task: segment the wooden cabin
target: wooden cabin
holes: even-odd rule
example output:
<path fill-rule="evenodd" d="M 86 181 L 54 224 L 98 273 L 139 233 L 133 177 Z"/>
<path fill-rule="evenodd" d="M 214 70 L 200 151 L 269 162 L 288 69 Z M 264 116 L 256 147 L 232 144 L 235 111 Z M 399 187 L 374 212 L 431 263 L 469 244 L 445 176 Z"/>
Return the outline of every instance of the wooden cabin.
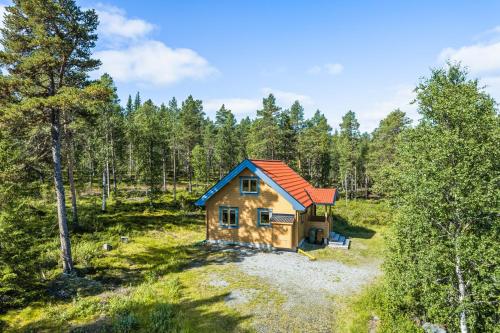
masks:
<path fill-rule="evenodd" d="M 328 240 L 332 226 L 331 208 L 335 203 L 338 195 L 336 189 L 319 189 L 314 187 L 281 160 L 254 160 L 246 159 L 238 165 L 203 195 L 195 204 L 206 208 L 206 238 L 208 242 L 227 244 L 233 244 L 263 248 L 270 248 L 296 250 L 308 236 L 311 228 L 319 228 L 323 230 L 323 237 Z M 319 204 L 325 206 L 325 214 L 321 216 L 316 215 L 316 209 Z"/>

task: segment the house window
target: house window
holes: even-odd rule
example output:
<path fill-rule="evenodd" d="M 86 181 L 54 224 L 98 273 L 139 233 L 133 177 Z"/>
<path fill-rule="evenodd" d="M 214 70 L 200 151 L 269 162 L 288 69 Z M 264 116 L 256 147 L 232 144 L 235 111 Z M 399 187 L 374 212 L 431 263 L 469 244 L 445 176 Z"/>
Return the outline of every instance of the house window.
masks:
<path fill-rule="evenodd" d="M 258 222 L 258 226 L 264 227 L 268 227 L 271 226 L 271 220 L 270 222 L 272 215 L 272 210 L 270 209 L 258 208 L 257 211 L 258 216 L 257 217 Z"/>
<path fill-rule="evenodd" d="M 257 177 L 240 177 L 240 193 L 243 194 L 258 194 L 259 192 L 259 178 Z"/>
<path fill-rule="evenodd" d="M 238 226 L 238 208 L 236 207 L 228 207 L 220 206 L 219 209 L 219 222 L 222 227 L 229 228 L 237 228 Z"/>

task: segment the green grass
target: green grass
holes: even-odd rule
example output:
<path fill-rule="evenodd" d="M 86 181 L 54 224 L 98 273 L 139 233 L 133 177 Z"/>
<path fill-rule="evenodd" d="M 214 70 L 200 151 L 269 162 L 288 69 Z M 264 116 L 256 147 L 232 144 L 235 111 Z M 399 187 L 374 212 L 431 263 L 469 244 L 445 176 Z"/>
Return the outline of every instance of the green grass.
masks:
<path fill-rule="evenodd" d="M 389 206 L 383 201 L 378 201 L 358 199 L 346 202 L 342 200 L 337 202 L 333 209 L 334 218 L 333 225 L 333 230 L 350 238 L 351 242 L 350 249 L 348 250 L 305 244 L 305 250 L 314 256 L 319 260 L 335 260 L 350 265 L 356 265 L 370 263 L 376 260 L 382 260 L 383 256 L 385 240 L 384 239 L 387 229 L 387 225 L 390 224 L 391 214 Z M 318 207 L 318 215 L 323 214 L 322 207 Z"/>
<path fill-rule="evenodd" d="M 122 194 L 109 202 L 107 213 L 101 213 L 98 196 L 86 195 L 79 202 L 82 230 L 72 235 L 72 245 L 77 272 L 77 276 L 61 277 L 60 268 L 55 264 L 45 270 L 46 290 L 44 296 L 20 309 L 11 310 L 0 316 L 7 332 L 166 332 L 171 331 L 194 332 L 252 332 L 257 327 L 289 328 L 288 331 L 301 331 L 305 324 L 291 311 L 282 310 L 287 298 L 276 288 L 257 277 L 248 275 L 239 270 L 234 262 L 234 254 L 211 250 L 199 244 L 206 234 L 201 212 L 184 210 L 174 204 L 170 195 L 163 195 L 150 202 L 121 189 Z M 353 238 L 353 247 L 350 251 L 322 249 L 313 251 L 320 260 L 334 259 L 354 265 L 381 258 L 386 209 L 383 203 L 357 201 L 345 206 L 340 202 L 335 208 L 338 230 Z M 58 263 L 57 241 L 55 237 L 47 246 L 44 262 Z M 250 294 L 247 302 L 229 305 L 228 299 L 235 290 Z M 334 307 L 325 316 L 325 320 L 332 321 L 336 312 Z M 224 280 L 228 285 L 212 286 L 212 280 Z M 114 248 L 108 252 L 102 250 L 103 243 L 110 243 Z M 129 243 L 120 243 L 120 236 L 129 236 Z M 185 202 L 194 199 L 183 192 Z M 373 217 L 367 212 L 373 208 L 375 212 Z"/>

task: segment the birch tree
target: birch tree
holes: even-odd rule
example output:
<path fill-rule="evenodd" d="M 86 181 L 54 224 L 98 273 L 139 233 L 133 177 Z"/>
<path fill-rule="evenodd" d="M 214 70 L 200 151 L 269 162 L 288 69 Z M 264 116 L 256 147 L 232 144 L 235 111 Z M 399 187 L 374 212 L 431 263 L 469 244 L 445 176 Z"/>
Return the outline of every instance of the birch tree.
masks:
<path fill-rule="evenodd" d="M 498 113 L 493 100 L 480 87 L 477 80 L 468 79 L 466 70 L 451 64 L 448 68 L 433 70 L 430 78 L 423 80 L 416 89 L 419 112 L 422 118 L 416 128 L 407 131 L 403 134 L 393 171 L 393 200 L 398 209 L 394 233 L 386 269 L 390 284 L 391 308 L 394 314 L 402 313 L 446 326 L 450 332 L 493 332 L 498 326 L 498 277 L 500 273 L 500 257 L 498 253 L 498 240 L 500 228 L 498 216 L 499 192 L 500 131 Z"/>

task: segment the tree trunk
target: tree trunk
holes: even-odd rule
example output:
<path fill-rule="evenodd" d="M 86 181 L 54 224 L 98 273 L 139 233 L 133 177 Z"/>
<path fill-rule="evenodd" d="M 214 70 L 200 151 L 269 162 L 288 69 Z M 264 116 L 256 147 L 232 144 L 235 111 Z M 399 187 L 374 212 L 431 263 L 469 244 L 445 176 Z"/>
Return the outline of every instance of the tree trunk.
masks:
<path fill-rule="evenodd" d="M 355 167 L 354 172 L 354 200 L 356 200 L 358 194 L 357 181 L 357 167 Z"/>
<path fill-rule="evenodd" d="M 162 191 L 165 192 L 166 192 L 166 158 L 165 153 L 163 154 L 162 165 L 163 182 Z"/>
<path fill-rule="evenodd" d="M 102 183 L 102 205 L 101 209 L 103 212 L 106 211 L 106 172 L 105 168 L 103 168 Z"/>
<path fill-rule="evenodd" d="M 457 278 L 458 282 L 459 298 L 459 302 L 462 307 L 464 306 L 466 295 L 466 285 L 463 277 L 463 273 L 460 266 L 461 264 L 460 258 L 458 253 L 458 249 L 456 249 L 455 264 L 455 271 Z M 468 333 L 469 331 L 467 325 L 466 310 L 463 307 L 460 314 L 460 333 Z"/>
<path fill-rule="evenodd" d="M 152 160 L 153 154 L 153 142 L 151 141 L 150 140 L 149 149 L 149 192 L 150 206 L 154 205 L 153 204 L 153 196 L 152 198 L 153 192 L 154 183 L 153 174 L 153 164 Z"/>
<path fill-rule="evenodd" d="M 110 173 L 109 162 L 107 158 L 106 159 L 106 183 L 107 197 L 110 197 L 110 192 L 111 194 L 110 187 Z"/>
<path fill-rule="evenodd" d="M 365 173 L 365 199 L 368 199 L 368 194 L 369 196 L 368 189 L 368 175 L 367 177 Z M 365 171 L 366 173 L 366 170 Z"/>
<path fill-rule="evenodd" d="M 173 198 L 174 204 L 176 201 L 176 195 L 177 177 L 176 158 L 176 151 L 174 147 L 173 154 Z"/>
<path fill-rule="evenodd" d="M 60 115 L 57 110 L 51 110 L 51 145 L 54 173 L 54 179 L 57 201 L 58 222 L 60 235 L 61 249 L 61 257 L 63 265 L 63 271 L 67 274 L 73 272 L 73 266 L 70 240 L 67 222 L 65 199 L 65 193 L 61 168 L 61 132 Z"/>
<path fill-rule="evenodd" d="M 128 168 L 129 180 L 130 181 L 132 177 L 132 163 L 133 165 L 132 158 L 132 143 L 129 143 L 129 164 Z"/>
<path fill-rule="evenodd" d="M 73 154 L 72 143 L 70 140 L 68 147 L 69 148 L 68 155 L 68 178 L 70 186 L 71 195 L 72 209 L 72 218 L 73 228 L 78 229 L 79 225 L 78 220 L 77 203 L 76 192 L 74 181 L 74 176 L 73 171 L 74 167 Z"/>
<path fill-rule="evenodd" d="M 191 195 L 192 191 L 192 179 L 191 166 L 190 157 L 188 153 L 187 159 L 187 163 L 188 181 L 188 191 Z"/>
<path fill-rule="evenodd" d="M 73 140 L 72 131 L 66 127 L 68 125 L 64 125 L 66 144 L 67 154 L 68 170 L 67 168 L 68 175 L 68 179 L 70 186 L 71 199 L 72 207 L 72 223 L 74 229 L 78 229 L 78 221 L 77 202 L 75 185 L 74 180 L 74 157 Z M 65 122 L 69 123 L 68 115 L 69 114 L 65 113 Z"/>
<path fill-rule="evenodd" d="M 345 194 L 346 206 L 348 202 L 349 193 L 348 186 L 348 180 L 347 173 L 344 178 L 344 182 Z"/>
<path fill-rule="evenodd" d="M 113 192 L 116 197 L 117 189 L 117 183 L 115 169 L 115 156 L 114 141 L 113 134 L 111 131 L 111 162 L 113 181 Z"/>
<path fill-rule="evenodd" d="M 91 159 L 90 164 L 90 176 L 89 185 L 91 194 L 92 194 L 93 186 L 94 167 L 92 156 L 89 158 Z"/>

